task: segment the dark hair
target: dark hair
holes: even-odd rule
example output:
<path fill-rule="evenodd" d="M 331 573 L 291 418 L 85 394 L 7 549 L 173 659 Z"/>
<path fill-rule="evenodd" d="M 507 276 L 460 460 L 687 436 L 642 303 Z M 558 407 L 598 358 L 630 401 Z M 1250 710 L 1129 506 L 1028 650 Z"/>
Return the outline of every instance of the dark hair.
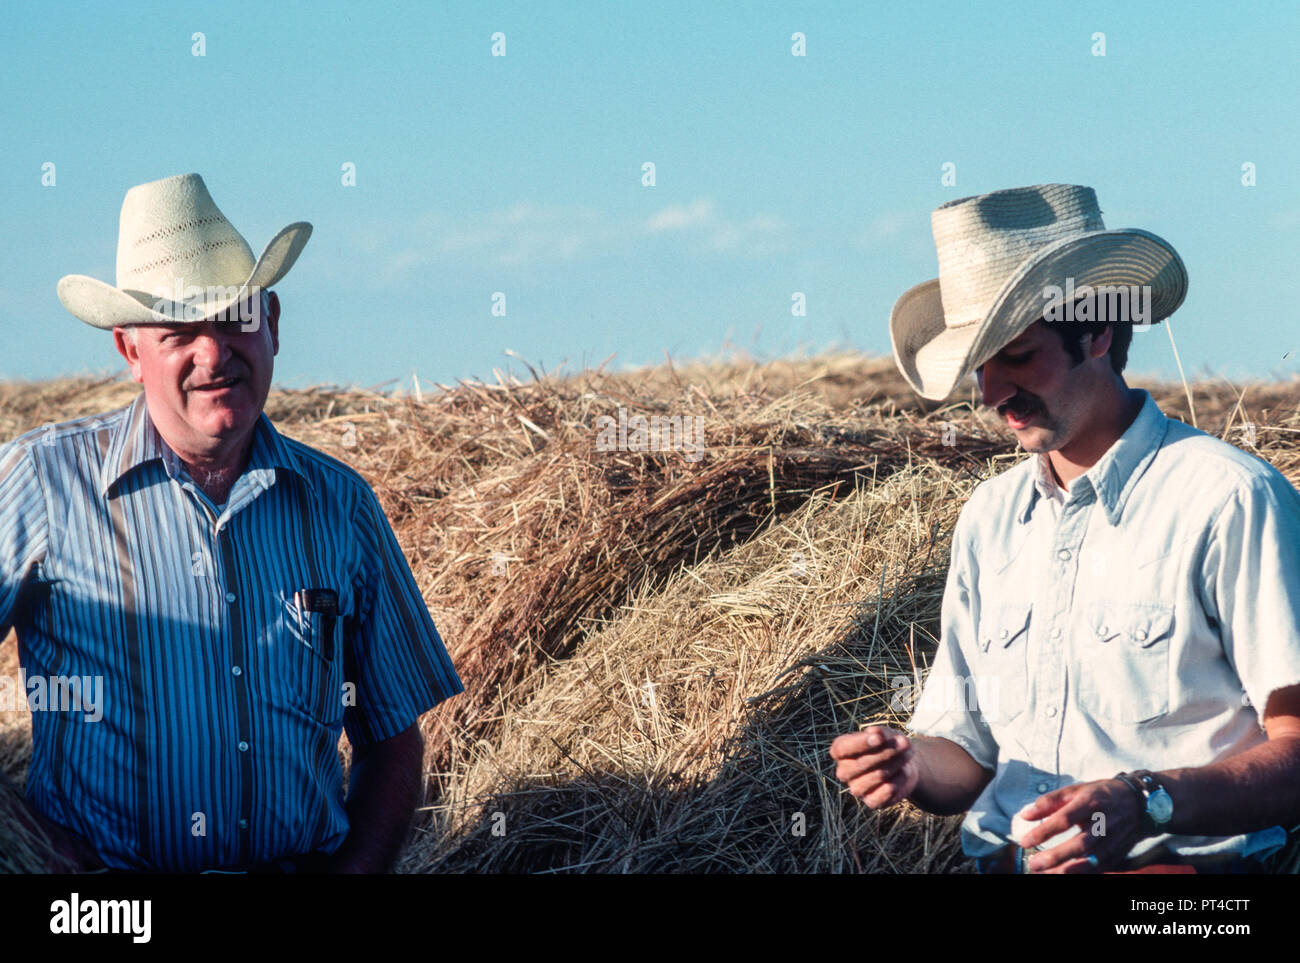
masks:
<path fill-rule="evenodd" d="M 1084 351 L 1081 344 L 1084 334 L 1091 335 L 1095 340 L 1108 326 L 1112 326 L 1112 339 L 1108 352 L 1112 369 L 1117 375 L 1122 373 L 1126 365 L 1133 331 L 1131 322 L 1123 321 L 1111 322 L 1104 317 L 1088 321 L 1068 320 L 1047 321 L 1044 317 L 1044 324 L 1061 338 L 1063 346 L 1076 366 L 1084 361 Z"/>

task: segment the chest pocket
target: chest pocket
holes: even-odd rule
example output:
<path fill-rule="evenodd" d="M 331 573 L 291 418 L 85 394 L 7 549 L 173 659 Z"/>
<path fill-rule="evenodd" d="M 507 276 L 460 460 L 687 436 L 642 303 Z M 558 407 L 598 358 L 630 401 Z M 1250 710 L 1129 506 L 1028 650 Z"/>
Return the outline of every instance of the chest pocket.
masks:
<path fill-rule="evenodd" d="M 1083 637 L 1076 639 L 1076 681 L 1080 705 L 1097 718 L 1112 722 L 1130 724 L 1148 721 L 1166 713 L 1169 707 L 1169 661 L 1174 622 L 1173 605 L 1159 603 L 1100 602 L 1088 607 Z"/>
<path fill-rule="evenodd" d="M 330 727 L 341 724 L 344 709 L 342 687 L 341 618 L 312 611 L 301 611 L 290 593 L 280 592 L 280 631 L 278 635 L 278 666 L 295 708 L 308 714 L 317 722 Z"/>
<path fill-rule="evenodd" d="M 1024 711 L 1027 705 L 1029 684 L 1028 661 L 1028 640 L 1032 606 L 1025 603 L 995 603 L 981 610 L 978 631 L 978 644 L 980 651 L 980 664 L 976 685 L 979 695 L 979 706 L 988 722 L 1011 722 Z"/>

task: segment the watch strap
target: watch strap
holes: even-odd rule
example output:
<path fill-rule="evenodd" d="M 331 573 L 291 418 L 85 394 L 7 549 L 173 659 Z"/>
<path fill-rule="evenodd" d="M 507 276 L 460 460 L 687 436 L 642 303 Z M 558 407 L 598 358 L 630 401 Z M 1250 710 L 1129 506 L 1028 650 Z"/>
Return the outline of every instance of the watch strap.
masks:
<path fill-rule="evenodd" d="M 1136 779 L 1143 788 L 1146 793 L 1154 792 L 1159 789 L 1163 788 L 1161 784 L 1151 771 L 1145 770 L 1139 770 L 1131 773 L 1132 777 Z"/>
<path fill-rule="evenodd" d="M 1142 798 L 1144 809 L 1145 805 L 1146 791 L 1138 780 L 1132 774 L 1125 772 L 1119 772 L 1115 778 L 1123 782 Z"/>
<path fill-rule="evenodd" d="M 1119 772 L 1115 778 L 1126 784 L 1139 797 L 1140 817 L 1143 835 L 1148 836 L 1157 835 L 1160 831 L 1150 814 L 1148 807 L 1149 791 L 1141 780 L 1139 773 Z"/>

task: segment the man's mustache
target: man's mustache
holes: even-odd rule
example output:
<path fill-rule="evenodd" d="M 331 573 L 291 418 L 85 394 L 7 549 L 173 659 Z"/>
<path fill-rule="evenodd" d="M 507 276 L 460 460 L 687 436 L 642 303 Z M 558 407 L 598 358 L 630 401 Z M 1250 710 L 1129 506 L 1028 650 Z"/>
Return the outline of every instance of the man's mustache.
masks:
<path fill-rule="evenodd" d="M 997 408 L 998 416 L 1004 416 L 1009 411 L 1022 419 L 1031 415 L 1039 413 L 1045 410 L 1042 401 L 1032 396 L 1019 394 Z"/>

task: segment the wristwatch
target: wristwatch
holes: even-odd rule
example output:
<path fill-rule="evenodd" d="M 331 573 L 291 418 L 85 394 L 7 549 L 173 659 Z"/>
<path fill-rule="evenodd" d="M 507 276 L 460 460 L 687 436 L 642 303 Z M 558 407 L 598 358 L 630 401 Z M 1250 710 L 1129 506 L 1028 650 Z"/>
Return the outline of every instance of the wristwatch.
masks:
<path fill-rule="evenodd" d="M 1130 787 L 1140 798 L 1143 817 L 1143 830 L 1145 836 L 1158 835 L 1166 831 L 1166 826 L 1173 818 L 1173 800 L 1151 771 L 1141 770 L 1130 773 L 1120 772 L 1116 777 Z"/>

